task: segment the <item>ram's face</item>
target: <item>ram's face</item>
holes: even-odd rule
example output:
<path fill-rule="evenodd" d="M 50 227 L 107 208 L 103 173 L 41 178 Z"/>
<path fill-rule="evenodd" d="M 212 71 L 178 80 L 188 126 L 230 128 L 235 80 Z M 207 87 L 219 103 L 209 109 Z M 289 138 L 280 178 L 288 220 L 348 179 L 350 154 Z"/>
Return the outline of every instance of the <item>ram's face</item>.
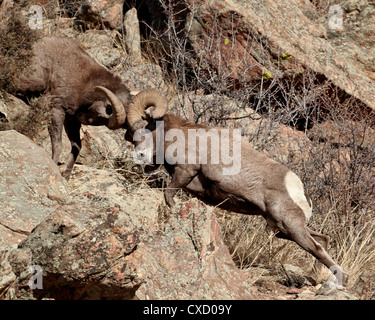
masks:
<path fill-rule="evenodd" d="M 156 152 L 155 147 L 155 131 L 151 131 L 145 128 L 137 129 L 134 133 L 127 129 L 127 133 L 125 135 L 125 139 L 131 142 L 134 146 L 134 150 L 133 157 L 136 162 L 141 163 L 153 164 L 154 160 L 154 156 Z"/>
<path fill-rule="evenodd" d="M 89 107 L 85 110 L 83 110 L 77 113 L 77 117 L 79 121 L 83 124 L 88 125 L 108 125 L 108 121 L 113 112 L 112 106 L 111 105 L 109 101 L 105 100 L 106 101 L 97 101 L 95 102 Z"/>

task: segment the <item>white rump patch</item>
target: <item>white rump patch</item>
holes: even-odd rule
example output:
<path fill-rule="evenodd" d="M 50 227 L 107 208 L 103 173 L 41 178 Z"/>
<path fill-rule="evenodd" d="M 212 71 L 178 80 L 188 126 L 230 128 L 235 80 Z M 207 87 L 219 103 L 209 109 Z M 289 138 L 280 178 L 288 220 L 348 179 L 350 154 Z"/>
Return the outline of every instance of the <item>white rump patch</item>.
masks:
<path fill-rule="evenodd" d="M 312 207 L 308 202 L 305 196 L 304 189 L 302 182 L 298 177 L 296 174 L 291 171 L 289 171 L 285 176 L 285 180 L 284 178 L 286 188 L 289 195 L 294 202 L 294 203 L 298 205 L 304 213 L 306 219 L 306 223 L 308 222 L 312 215 Z"/>

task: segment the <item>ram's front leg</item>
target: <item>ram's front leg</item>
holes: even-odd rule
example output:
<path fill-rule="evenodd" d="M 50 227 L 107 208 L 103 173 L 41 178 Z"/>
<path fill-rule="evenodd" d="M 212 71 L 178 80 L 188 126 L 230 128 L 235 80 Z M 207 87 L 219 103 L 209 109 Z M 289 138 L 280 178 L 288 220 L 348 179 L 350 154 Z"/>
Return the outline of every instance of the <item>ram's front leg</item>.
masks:
<path fill-rule="evenodd" d="M 166 203 L 169 207 L 173 207 L 175 204 L 175 202 L 173 198 L 174 196 L 180 188 L 186 187 L 194 178 L 197 174 L 197 170 L 193 170 L 190 168 L 178 166 L 174 168 L 174 171 L 172 175 L 172 178 L 167 188 L 164 193 L 164 195 Z"/>
<path fill-rule="evenodd" d="M 62 150 L 62 134 L 63 126 L 65 118 L 65 113 L 63 109 L 58 107 L 53 107 L 51 113 L 51 120 L 50 124 L 48 128 L 51 140 L 52 154 L 52 158 L 55 163 L 58 164 L 60 155 Z"/>
<path fill-rule="evenodd" d="M 65 167 L 62 172 L 62 176 L 66 178 L 71 174 L 73 167 L 80 152 L 81 148 L 81 144 L 80 133 L 81 123 L 74 117 L 67 117 L 65 121 L 65 130 L 69 139 L 71 143 L 71 151 Z"/>

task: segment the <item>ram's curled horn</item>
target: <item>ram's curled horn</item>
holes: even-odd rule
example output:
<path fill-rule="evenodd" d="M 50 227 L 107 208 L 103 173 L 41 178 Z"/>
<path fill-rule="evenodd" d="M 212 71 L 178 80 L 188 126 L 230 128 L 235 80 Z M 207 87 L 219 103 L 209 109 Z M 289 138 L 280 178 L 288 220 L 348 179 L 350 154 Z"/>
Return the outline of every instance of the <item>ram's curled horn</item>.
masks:
<path fill-rule="evenodd" d="M 126 112 L 124 107 L 122 103 L 118 97 L 111 91 L 104 87 L 100 86 L 96 86 L 95 88 L 94 86 L 94 91 L 104 93 L 107 97 L 111 103 L 113 112 L 109 119 L 108 118 L 108 123 L 107 127 L 110 129 L 117 129 L 122 127 L 125 122 L 126 118 Z"/>
<path fill-rule="evenodd" d="M 127 120 L 129 127 L 133 132 L 145 126 L 147 123 L 143 118 L 145 114 L 148 114 L 151 118 L 156 119 L 162 118 L 166 114 L 168 104 L 167 100 L 160 92 L 155 89 L 148 89 L 140 92 L 134 97 L 130 103 L 127 116 Z M 147 108 L 151 108 L 147 110 Z"/>

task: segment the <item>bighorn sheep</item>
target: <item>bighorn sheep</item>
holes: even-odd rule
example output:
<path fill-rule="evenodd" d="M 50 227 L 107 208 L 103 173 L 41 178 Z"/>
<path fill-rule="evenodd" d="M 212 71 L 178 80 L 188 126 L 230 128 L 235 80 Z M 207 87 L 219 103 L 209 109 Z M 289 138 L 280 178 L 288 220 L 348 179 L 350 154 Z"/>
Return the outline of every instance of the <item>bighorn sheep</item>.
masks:
<path fill-rule="evenodd" d="M 136 100 L 138 104 L 132 102 L 132 97 L 128 88 L 122 83 L 120 78 L 116 76 L 100 65 L 72 40 L 67 38 L 44 37 L 33 45 L 34 55 L 30 66 L 16 82 L 17 93 L 27 97 L 37 94 L 45 93 L 51 96 L 51 122 L 49 128 L 52 147 L 52 158 L 57 164 L 62 148 L 62 130 L 64 126 L 71 143 L 71 154 L 61 174 L 65 177 L 69 176 L 79 153 L 81 148 L 80 131 L 81 124 L 88 125 L 104 125 L 111 129 L 126 128 L 126 116 L 134 112 L 139 116 L 141 116 L 136 109 L 143 109 L 154 105 L 154 109 L 147 115 L 156 119 L 164 115 L 167 105 L 165 98 L 155 90 L 145 90 L 138 93 Z"/>
<path fill-rule="evenodd" d="M 278 232 L 277 237 L 294 241 L 340 277 L 342 276 L 341 269 L 326 252 L 329 240 L 327 236 L 314 231 L 308 228 L 307 224 L 312 214 L 312 208 L 311 203 L 298 176 L 286 167 L 254 149 L 241 136 L 239 132 L 237 137 L 239 145 L 235 146 L 236 139 L 234 130 L 194 124 L 174 115 L 165 114 L 159 123 L 155 121 L 147 122 L 139 117 L 129 116 L 129 129 L 124 137 L 135 145 L 135 151 L 143 157 L 148 153 L 152 156 L 154 165 L 161 162 L 156 160 L 161 149 L 165 168 L 171 176 L 171 180 L 164 194 L 167 205 L 171 207 L 175 204 L 173 197 L 180 187 L 207 203 L 239 213 L 264 216 L 270 228 Z M 240 161 L 240 166 L 230 174 L 225 174 L 224 168 L 228 168 L 228 161 L 224 162 L 222 157 L 225 152 Z M 204 147 L 203 136 L 210 136 L 211 146 Z M 216 155 L 221 155 L 221 160 L 214 159 L 212 155 L 216 146 Z M 232 144 L 222 141 L 227 133 Z M 194 145 L 198 140 L 201 145 L 199 149 Z M 207 155 L 197 154 L 205 149 Z M 183 153 L 180 157 L 176 156 L 178 152 Z M 189 138 L 192 133 L 194 138 Z"/>

